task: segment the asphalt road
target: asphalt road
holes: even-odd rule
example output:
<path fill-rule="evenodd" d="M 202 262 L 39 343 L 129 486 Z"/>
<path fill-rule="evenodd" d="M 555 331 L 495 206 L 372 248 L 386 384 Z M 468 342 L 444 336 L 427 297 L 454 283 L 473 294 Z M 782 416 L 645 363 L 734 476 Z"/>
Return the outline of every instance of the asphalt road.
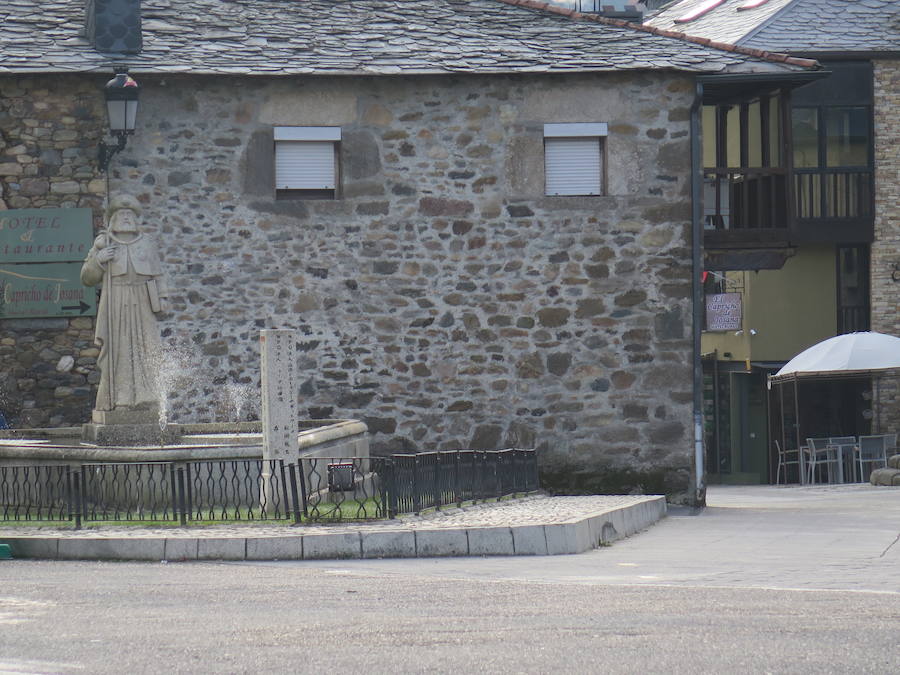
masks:
<path fill-rule="evenodd" d="M 595 673 L 757 673 L 892 673 L 900 671 L 900 543 L 900 492 L 826 488 L 785 491 L 724 490 L 710 495 L 713 506 L 698 516 L 681 511 L 644 533 L 602 549 L 577 556 L 425 560 L 165 564 L 14 561 L 0 562 L 0 673 L 321 672 L 420 673 L 541 673 L 560 671 Z"/>

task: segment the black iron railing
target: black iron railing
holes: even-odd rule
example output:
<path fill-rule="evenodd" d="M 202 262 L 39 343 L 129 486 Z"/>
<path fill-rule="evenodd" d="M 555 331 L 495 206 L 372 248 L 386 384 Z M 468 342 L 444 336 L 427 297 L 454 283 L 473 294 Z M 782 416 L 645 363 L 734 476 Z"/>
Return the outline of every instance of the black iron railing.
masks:
<path fill-rule="evenodd" d="M 295 523 L 377 519 L 453 504 L 538 490 L 537 464 L 534 450 L 507 450 L 488 452 L 466 451 L 370 458 L 304 458 L 296 461 L 230 460 L 136 463 L 92 463 L 61 465 L 0 466 L 0 522 L 68 522 L 79 528 L 86 522 L 197 524 L 242 521 L 286 521 Z"/>
<path fill-rule="evenodd" d="M 508 449 L 497 451 L 454 451 L 393 455 L 390 461 L 390 469 L 385 475 L 391 515 L 402 513 L 417 513 L 426 509 L 472 501 L 498 498 L 539 489 L 537 460 L 535 450 Z"/>

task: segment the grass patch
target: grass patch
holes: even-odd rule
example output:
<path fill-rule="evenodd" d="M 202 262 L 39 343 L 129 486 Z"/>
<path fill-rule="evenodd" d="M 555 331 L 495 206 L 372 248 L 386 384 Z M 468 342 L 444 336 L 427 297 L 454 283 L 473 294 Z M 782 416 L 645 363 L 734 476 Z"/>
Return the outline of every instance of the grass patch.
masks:
<path fill-rule="evenodd" d="M 387 519 L 379 514 L 381 506 L 380 500 L 371 498 L 364 501 L 347 501 L 340 504 L 326 503 L 308 506 L 308 516 L 301 515 L 301 524 L 348 522 Z M 294 525 L 294 513 L 281 513 L 277 519 L 273 516 L 262 517 L 259 509 L 204 509 L 199 512 L 195 510 L 187 522 L 187 527 L 201 527 L 225 524 L 234 525 L 247 525 L 290 526 Z M 82 518 L 82 529 L 94 529 L 102 527 L 169 528 L 182 527 L 178 518 L 174 517 L 170 519 L 158 519 L 132 520 Z M 4 528 L 36 528 L 75 529 L 74 520 L 33 520 L 0 520 L 0 532 Z"/>

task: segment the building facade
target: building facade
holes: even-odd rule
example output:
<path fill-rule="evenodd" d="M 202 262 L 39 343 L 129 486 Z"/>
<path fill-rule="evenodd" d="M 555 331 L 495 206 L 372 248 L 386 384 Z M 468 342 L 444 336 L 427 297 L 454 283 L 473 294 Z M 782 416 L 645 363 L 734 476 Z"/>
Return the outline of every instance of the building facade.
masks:
<path fill-rule="evenodd" d="M 705 166 L 733 167 L 732 176 L 751 177 L 768 170 L 773 176 L 792 174 L 793 180 L 771 191 L 770 203 L 788 206 L 776 218 L 751 218 L 742 232 L 730 227 L 705 232 L 707 269 L 711 269 L 707 293 L 741 295 L 745 311 L 740 326 L 709 330 L 704 336 L 708 465 L 716 480 L 735 482 L 774 482 L 775 438 L 781 438 L 778 400 L 766 401 L 766 378 L 803 349 L 834 335 L 868 330 L 900 336 L 900 281 L 897 122 L 900 17 L 896 3 L 883 0 L 862 3 L 843 0 L 771 0 L 749 6 L 741 0 L 706 3 L 696 0 L 671 2 L 645 19 L 649 25 L 718 41 L 819 59 L 830 77 L 793 91 L 784 105 L 788 112 L 780 133 L 786 134 L 786 153 L 776 161 L 763 162 L 763 153 L 752 149 L 759 141 L 759 123 L 752 125 L 755 108 L 734 106 L 704 118 L 704 141 L 710 140 L 709 128 L 717 128 L 726 152 L 705 162 Z M 891 433 L 900 428 L 900 402 L 896 372 L 877 378 L 863 377 L 843 383 L 803 384 L 800 437 Z M 745 206 L 745 202 L 725 201 L 725 209 Z M 707 210 L 715 216 L 715 199 L 707 199 Z M 751 127 L 742 139 L 735 130 Z"/>
<path fill-rule="evenodd" d="M 397 2 L 401 16 L 377 3 L 307 3 L 289 21 L 312 25 L 315 39 L 287 48 L 279 8 L 248 0 L 228 9 L 218 3 L 146 4 L 140 53 L 101 54 L 88 43 L 58 47 L 66 58 L 45 56 L 44 72 L 30 72 L 33 61 L 0 78 L 0 177 L 6 209 L 90 207 L 99 231 L 106 196 L 125 191 L 141 200 L 144 226 L 160 244 L 172 294 L 161 332 L 168 351 L 160 364 L 164 404 L 172 421 L 215 421 L 253 414 L 260 328 L 292 328 L 300 333 L 300 407 L 310 418 L 351 417 L 367 422 L 374 452 L 538 447 L 546 487 L 566 492 L 664 492 L 676 500 L 690 499 L 696 488 L 692 431 L 692 349 L 691 120 L 697 74 L 785 74 L 805 71 L 805 63 L 768 59 L 755 52 L 717 49 L 621 24 L 493 0 L 430 4 L 427 28 L 412 39 L 422 3 Z M 4 413 L 17 426 L 73 425 L 88 418 L 97 379 L 92 317 L 3 318 Z M 125 63 L 142 87 L 137 129 L 105 177 L 96 167 L 95 146 L 104 133 L 101 90 L 113 65 Z M 356 45 L 346 26 L 357 23 L 360 36 L 375 16 L 380 30 Z M 176 29 L 193 23 L 202 39 L 193 44 Z M 54 3 L 75 22 L 77 3 Z"/>

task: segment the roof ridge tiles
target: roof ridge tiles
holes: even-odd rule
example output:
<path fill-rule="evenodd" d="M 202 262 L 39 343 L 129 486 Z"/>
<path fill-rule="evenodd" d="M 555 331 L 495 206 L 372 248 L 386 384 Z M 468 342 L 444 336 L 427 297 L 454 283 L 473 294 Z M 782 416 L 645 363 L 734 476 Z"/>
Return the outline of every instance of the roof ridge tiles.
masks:
<path fill-rule="evenodd" d="M 620 19 L 616 19 L 593 14 L 585 14 L 572 9 L 535 0 L 495 0 L 502 3 L 566 16 L 574 20 L 592 21 L 602 24 L 626 28 L 681 40 L 724 51 L 746 55 L 774 62 L 810 68 L 821 67 L 817 60 L 794 57 L 784 54 L 771 52 L 759 49 L 715 41 L 705 38 L 693 36 L 682 32 L 662 29 L 644 24 L 638 24 Z"/>

